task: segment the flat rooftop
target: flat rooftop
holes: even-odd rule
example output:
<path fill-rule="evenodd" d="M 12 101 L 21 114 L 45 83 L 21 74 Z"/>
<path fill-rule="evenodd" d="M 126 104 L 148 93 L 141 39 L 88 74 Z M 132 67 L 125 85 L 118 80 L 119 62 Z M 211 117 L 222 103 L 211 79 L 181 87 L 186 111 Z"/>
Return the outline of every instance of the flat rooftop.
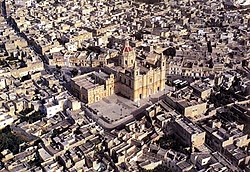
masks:
<path fill-rule="evenodd" d="M 102 80 L 107 80 L 109 77 L 109 75 L 101 71 L 97 72 L 94 72 L 94 74 L 98 77 L 104 79 Z"/>
<path fill-rule="evenodd" d="M 176 120 L 176 123 L 187 131 L 188 133 L 193 134 L 202 133 L 203 131 L 197 126 L 187 119 L 185 118 L 181 118 L 178 120 Z"/>
<path fill-rule="evenodd" d="M 205 91 L 211 88 L 209 85 L 209 84 L 201 82 L 200 82 L 193 84 L 192 87 L 197 90 L 201 92 Z"/>
<path fill-rule="evenodd" d="M 97 74 L 96 76 L 104 77 L 108 77 L 108 75 L 102 72 L 97 72 L 99 73 L 90 73 L 86 75 L 76 76 L 78 77 L 72 78 L 72 81 L 74 81 L 76 85 L 77 85 L 81 87 L 86 89 L 86 90 L 94 88 L 101 85 L 102 84 L 97 83 L 95 77 L 93 75 Z"/>
<path fill-rule="evenodd" d="M 186 108 L 187 107 L 194 106 L 200 104 L 205 102 L 200 101 L 202 102 L 198 102 L 197 100 L 189 100 L 183 99 L 177 102 L 183 107 Z"/>

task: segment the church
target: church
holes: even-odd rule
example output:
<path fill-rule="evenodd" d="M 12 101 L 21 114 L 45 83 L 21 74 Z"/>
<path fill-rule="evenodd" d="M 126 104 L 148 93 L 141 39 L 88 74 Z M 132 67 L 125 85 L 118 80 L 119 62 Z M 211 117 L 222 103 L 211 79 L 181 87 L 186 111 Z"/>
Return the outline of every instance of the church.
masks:
<path fill-rule="evenodd" d="M 77 97 L 84 98 L 84 102 L 88 103 L 92 103 L 96 102 L 105 97 L 109 96 L 114 93 L 125 97 L 131 100 L 136 102 L 142 99 L 149 97 L 154 94 L 165 89 L 166 65 L 165 59 L 162 54 L 158 54 L 154 53 L 149 55 L 149 57 L 145 58 L 136 58 L 136 53 L 135 49 L 131 47 L 128 39 L 124 44 L 124 45 L 120 53 L 113 62 L 108 63 L 102 67 L 101 71 L 92 73 L 92 79 L 88 79 L 84 78 L 87 74 L 79 76 L 71 79 L 71 85 L 74 93 L 78 93 Z M 93 83 L 91 87 L 86 87 L 85 89 L 85 84 L 76 84 L 81 82 L 74 82 L 77 80 L 81 80 L 81 76 L 85 81 L 87 80 Z M 101 82 L 94 75 L 100 76 L 99 72 L 106 76 Z"/>

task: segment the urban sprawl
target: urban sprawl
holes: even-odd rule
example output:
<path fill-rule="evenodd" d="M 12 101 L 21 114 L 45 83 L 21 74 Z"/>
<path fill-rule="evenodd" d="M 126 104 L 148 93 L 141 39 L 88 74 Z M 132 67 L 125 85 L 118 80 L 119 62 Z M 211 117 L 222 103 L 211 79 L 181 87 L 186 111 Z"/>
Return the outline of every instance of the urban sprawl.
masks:
<path fill-rule="evenodd" d="M 245 0 L 0 0 L 0 115 L 0 172 L 161 172 L 250 172 L 250 0 Z"/>

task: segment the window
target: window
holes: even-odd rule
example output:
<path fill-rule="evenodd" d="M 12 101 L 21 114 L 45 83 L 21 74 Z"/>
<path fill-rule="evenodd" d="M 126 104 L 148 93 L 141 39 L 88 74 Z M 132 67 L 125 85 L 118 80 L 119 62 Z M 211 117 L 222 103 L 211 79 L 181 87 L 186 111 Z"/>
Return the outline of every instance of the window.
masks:
<path fill-rule="evenodd" d="M 127 65 L 127 60 L 125 60 L 125 65 Z"/>

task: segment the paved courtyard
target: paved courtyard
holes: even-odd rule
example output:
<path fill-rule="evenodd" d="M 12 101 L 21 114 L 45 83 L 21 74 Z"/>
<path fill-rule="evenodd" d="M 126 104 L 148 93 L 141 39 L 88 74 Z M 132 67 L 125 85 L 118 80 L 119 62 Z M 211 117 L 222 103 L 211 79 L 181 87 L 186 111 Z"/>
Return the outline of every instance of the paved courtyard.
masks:
<path fill-rule="evenodd" d="M 143 99 L 138 102 L 134 102 L 128 99 L 116 94 L 112 95 L 108 97 L 104 98 L 98 102 L 89 105 L 90 108 L 97 112 L 98 117 L 104 120 L 109 123 L 116 123 L 125 118 L 130 116 L 141 107 L 145 105 L 153 103 L 158 101 L 161 96 L 171 88 L 167 86 L 166 87 L 166 91 L 161 91 L 147 98 Z"/>
<path fill-rule="evenodd" d="M 114 94 L 114 95 L 108 97 L 101 100 L 101 101 L 94 103 L 88 106 L 90 107 L 97 112 L 99 117 L 102 117 L 109 121 L 111 123 L 112 123 L 130 115 L 130 114 L 138 108 L 135 102 L 132 101 L 120 96 Z"/>

